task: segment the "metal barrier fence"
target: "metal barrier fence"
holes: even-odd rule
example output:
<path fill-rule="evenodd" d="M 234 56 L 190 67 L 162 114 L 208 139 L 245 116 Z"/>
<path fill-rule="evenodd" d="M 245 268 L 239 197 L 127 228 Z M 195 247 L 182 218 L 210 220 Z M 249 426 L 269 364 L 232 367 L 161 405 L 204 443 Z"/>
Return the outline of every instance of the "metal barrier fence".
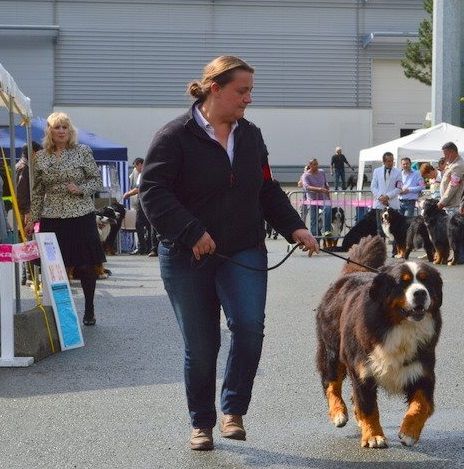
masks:
<path fill-rule="evenodd" d="M 316 199 L 309 199 L 308 193 L 303 190 L 296 190 L 288 193 L 289 199 L 292 205 L 298 212 L 308 228 L 317 239 L 331 239 L 335 245 L 337 240 L 343 238 L 350 228 L 363 218 L 366 213 L 373 207 L 372 191 L 331 191 L 329 195 L 331 199 L 323 199 L 321 194 L 315 194 L 320 197 Z"/>

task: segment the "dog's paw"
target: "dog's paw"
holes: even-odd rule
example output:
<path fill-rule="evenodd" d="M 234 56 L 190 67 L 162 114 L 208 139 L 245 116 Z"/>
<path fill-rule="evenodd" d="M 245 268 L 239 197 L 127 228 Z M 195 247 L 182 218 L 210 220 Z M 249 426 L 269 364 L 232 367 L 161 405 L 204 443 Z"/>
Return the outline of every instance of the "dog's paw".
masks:
<path fill-rule="evenodd" d="M 401 442 L 404 446 L 408 446 L 410 447 L 416 444 L 418 440 L 419 439 L 413 436 L 409 435 L 408 435 L 402 432 L 401 431 L 398 435 Z"/>
<path fill-rule="evenodd" d="M 367 438 L 362 437 L 361 441 L 361 445 L 362 447 L 371 448 L 384 448 L 388 447 L 386 437 L 382 435 L 374 435 L 376 436 L 371 436 Z"/>
<path fill-rule="evenodd" d="M 331 416 L 331 419 L 333 423 L 336 427 L 340 428 L 345 426 L 348 420 L 348 416 L 345 413 L 341 412 Z"/>

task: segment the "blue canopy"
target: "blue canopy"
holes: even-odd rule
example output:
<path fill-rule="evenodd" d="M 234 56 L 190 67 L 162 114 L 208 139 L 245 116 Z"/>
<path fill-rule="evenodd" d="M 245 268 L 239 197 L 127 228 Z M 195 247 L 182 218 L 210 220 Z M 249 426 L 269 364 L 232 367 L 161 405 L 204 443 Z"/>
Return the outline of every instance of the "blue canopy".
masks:
<path fill-rule="evenodd" d="M 88 131 L 81 129 L 77 129 L 78 135 L 78 142 L 87 145 L 92 149 L 95 160 L 99 162 L 127 161 L 127 148 L 111 142 Z M 31 120 L 31 139 L 41 144 L 44 136 L 44 130 L 46 126 L 46 119 L 38 117 Z M 16 157 L 19 158 L 21 149 L 26 142 L 26 127 L 19 125 L 15 125 L 15 141 Z M 10 143 L 9 128 L 5 129 L 0 129 L 0 145 L 4 150 L 9 157 Z"/>

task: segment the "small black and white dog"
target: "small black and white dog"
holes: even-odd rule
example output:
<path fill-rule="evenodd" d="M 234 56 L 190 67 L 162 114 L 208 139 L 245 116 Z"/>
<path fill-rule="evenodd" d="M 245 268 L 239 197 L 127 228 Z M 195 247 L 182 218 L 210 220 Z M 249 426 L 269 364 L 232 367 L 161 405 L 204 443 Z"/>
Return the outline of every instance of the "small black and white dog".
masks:
<path fill-rule="evenodd" d="M 117 202 L 114 202 L 109 206 L 104 207 L 96 211 L 97 226 L 99 227 L 100 238 L 105 254 L 112 255 L 116 255 L 116 249 L 115 244 L 117 235 L 120 229 L 125 216 L 125 207 Z"/>

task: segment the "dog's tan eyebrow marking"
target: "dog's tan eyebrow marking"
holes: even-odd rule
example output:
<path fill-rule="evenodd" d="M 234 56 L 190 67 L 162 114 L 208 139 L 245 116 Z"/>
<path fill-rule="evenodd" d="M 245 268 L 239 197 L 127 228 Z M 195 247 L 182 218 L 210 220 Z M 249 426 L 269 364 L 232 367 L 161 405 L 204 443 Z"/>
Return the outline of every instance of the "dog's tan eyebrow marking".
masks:
<path fill-rule="evenodd" d="M 423 271 L 419 271 L 416 276 L 418 280 L 422 281 L 427 279 L 428 275 L 427 272 Z"/>
<path fill-rule="evenodd" d="M 401 276 L 401 280 L 405 282 L 410 282 L 412 279 L 412 275 L 408 272 L 403 272 Z"/>

